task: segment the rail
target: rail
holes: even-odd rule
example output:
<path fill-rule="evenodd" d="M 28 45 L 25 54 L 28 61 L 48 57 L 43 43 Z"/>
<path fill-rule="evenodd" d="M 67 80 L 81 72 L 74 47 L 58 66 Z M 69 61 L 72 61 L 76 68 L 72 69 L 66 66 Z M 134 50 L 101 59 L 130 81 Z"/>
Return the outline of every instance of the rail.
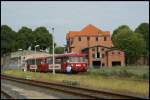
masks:
<path fill-rule="evenodd" d="M 86 88 L 81 87 L 77 86 L 66 85 L 66 84 L 55 82 L 48 82 L 35 80 L 27 79 L 11 76 L 5 75 L 1 75 L 1 79 L 9 80 L 22 83 L 31 85 L 40 87 L 53 89 L 65 92 L 65 93 L 69 93 L 75 95 L 77 95 L 83 97 L 97 99 L 148 99 L 148 97 L 143 97 L 143 96 L 127 94 L 117 93 L 109 91 L 102 90 L 98 90 Z"/>
<path fill-rule="evenodd" d="M 2 95 L 7 99 L 16 99 L 9 94 L 2 90 L 1 91 L 1 95 L 2 93 L 1 98 L 2 99 L 3 99 Z"/>

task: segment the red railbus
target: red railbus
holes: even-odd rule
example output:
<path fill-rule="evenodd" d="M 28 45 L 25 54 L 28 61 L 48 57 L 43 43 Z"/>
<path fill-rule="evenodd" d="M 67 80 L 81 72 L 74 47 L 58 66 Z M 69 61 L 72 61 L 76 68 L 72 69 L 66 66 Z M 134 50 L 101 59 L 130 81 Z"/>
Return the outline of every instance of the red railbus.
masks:
<path fill-rule="evenodd" d="M 67 66 L 71 66 L 71 71 L 76 73 L 79 72 L 86 72 L 87 70 L 87 62 L 86 57 L 85 59 L 86 54 L 68 53 L 64 54 L 56 55 L 55 58 L 55 64 L 54 68 L 56 72 L 66 72 Z M 36 58 L 36 61 L 35 58 L 31 59 L 28 59 L 27 62 L 27 70 L 34 71 L 46 72 L 54 70 L 53 69 L 53 60 L 52 56 L 50 57 L 44 57 Z"/>
<path fill-rule="evenodd" d="M 66 72 L 66 68 L 67 66 L 71 66 L 72 73 L 73 72 L 86 72 L 87 70 L 87 59 L 86 61 L 85 56 L 87 55 L 83 54 L 69 53 L 67 54 L 58 55 L 56 58 L 57 59 L 61 59 L 61 63 L 62 61 L 61 66 L 61 72 Z"/>
<path fill-rule="evenodd" d="M 48 66 L 47 57 L 38 57 L 34 58 L 31 58 L 26 60 L 26 66 L 28 71 L 34 71 L 47 72 L 48 70 Z"/>

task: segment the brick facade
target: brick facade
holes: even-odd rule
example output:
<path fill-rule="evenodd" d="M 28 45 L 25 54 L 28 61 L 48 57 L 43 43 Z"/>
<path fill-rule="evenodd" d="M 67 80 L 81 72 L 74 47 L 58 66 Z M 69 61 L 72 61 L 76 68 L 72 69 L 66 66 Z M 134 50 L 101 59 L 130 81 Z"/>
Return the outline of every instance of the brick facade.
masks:
<path fill-rule="evenodd" d="M 113 48 L 114 48 L 111 40 L 110 33 L 109 31 L 103 31 L 94 26 L 90 24 L 84 28 L 80 31 L 71 31 L 67 34 L 66 38 L 67 42 L 67 52 L 82 53 L 86 53 L 88 54 L 87 59 L 88 59 L 88 63 L 90 66 L 94 66 L 98 65 L 99 67 L 106 66 L 112 66 L 112 64 L 119 64 L 119 62 L 121 66 L 124 66 L 124 52 L 120 50 L 113 50 Z M 98 58 L 94 58 L 94 55 L 98 55 Z M 113 56 L 112 53 L 112 52 L 114 52 Z M 116 53 L 119 52 L 119 54 Z"/>

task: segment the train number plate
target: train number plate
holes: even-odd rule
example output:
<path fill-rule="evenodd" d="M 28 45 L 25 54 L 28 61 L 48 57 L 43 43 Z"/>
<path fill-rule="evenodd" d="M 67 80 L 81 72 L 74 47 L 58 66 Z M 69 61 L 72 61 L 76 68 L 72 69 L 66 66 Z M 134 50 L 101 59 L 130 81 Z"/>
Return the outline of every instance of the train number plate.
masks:
<path fill-rule="evenodd" d="M 37 65 L 30 65 L 30 69 L 37 69 Z"/>

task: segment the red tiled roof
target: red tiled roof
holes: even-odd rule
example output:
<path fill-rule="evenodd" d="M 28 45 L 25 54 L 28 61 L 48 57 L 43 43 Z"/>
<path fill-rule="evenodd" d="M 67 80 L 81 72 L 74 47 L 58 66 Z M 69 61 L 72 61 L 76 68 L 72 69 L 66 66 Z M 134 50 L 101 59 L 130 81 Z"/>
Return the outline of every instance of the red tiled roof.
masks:
<path fill-rule="evenodd" d="M 78 31 L 69 31 L 69 32 L 66 36 L 67 39 L 73 37 L 77 35 L 80 35 L 80 32 Z"/>
<path fill-rule="evenodd" d="M 109 31 L 103 31 L 99 29 L 93 25 L 90 24 L 88 25 L 80 31 L 70 31 L 67 35 L 66 37 L 67 39 L 71 38 L 75 36 L 84 36 L 82 35 L 86 36 L 90 36 L 90 35 L 94 36 L 95 34 L 95 36 L 100 35 L 104 35 L 105 36 L 110 35 Z"/>

